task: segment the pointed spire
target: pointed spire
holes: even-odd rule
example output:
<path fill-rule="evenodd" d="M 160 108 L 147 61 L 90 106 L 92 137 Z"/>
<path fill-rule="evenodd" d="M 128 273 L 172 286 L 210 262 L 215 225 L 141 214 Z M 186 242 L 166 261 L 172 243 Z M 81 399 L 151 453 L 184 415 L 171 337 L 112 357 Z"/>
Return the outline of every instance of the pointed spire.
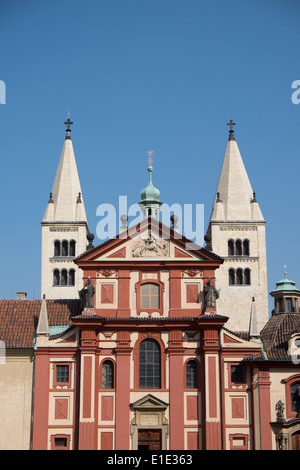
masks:
<path fill-rule="evenodd" d="M 256 339 L 260 337 L 259 332 L 257 320 L 256 306 L 254 297 L 252 297 L 251 307 L 250 314 L 249 333 L 249 338 L 252 339 Z"/>
<path fill-rule="evenodd" d="M 52 190 L 49 202 L 44 217 L 43 221 L 57 221 L 62 222 L 66 221 L 70 222 L 75 221 L 80 221 L 87 222 L 87 218 L 83 201 L 81 188 L 75 156 L 72 141 L 70 135 L 71 131 L 69 125 L 73 124 L 68 116 L 68 120 L 64 122 L 67 126 L 66 136 Z"/>
<path fill-rule="evenodd" d="M 264 220 L 248 177 L 238 146 L 234 136 L 233 126 L 236 124 L 232 120 L 227 123 L 230 126 L 229 137 L 221 171 L 212 212 L 211 220 L 216 221 L 264 221 Z"/>
<path fill-rule="evenodd" d="M 37 328 L 37 335 L 49 335 L 49 327 L 47 309 L 46 300 L 44 295 L 42 300 L 39 318 Z"/>

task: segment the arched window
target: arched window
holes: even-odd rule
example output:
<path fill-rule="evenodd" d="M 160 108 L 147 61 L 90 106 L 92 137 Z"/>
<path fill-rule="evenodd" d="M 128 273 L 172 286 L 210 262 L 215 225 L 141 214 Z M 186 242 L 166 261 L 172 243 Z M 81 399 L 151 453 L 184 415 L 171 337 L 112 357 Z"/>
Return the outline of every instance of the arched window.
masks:
<path fill-rule="evenodd" d="M 248 268 L 247 267 L 244 271 L 244 283 L 245 285 L 249 285 L 251 284 L 250 269 Z"/>
<path fill-rule="evenodd" d="M 63 286 L 67 286 L 68 282 L 67 283 L 68 279 L 67 270 L 63 269 L 61 272 L 61 285 Z"/>
<path fill-rule="evenodd" d="M 70 244 L 69 256 L 75 256 L 75 251 L 76 243 L 73 239 L 72 241 L 71 239 Z"/>
<path fill-rule="evenodd" d="M 242 245 L 241 240 L 236 240 L 235 249 L 235 253 L 237 256 L 241 256 L 242 254 Z"/>
<path fill-rule="evenodd" d="M 150 283 L 144 283 L 146 284 L 141 284 L 140 291 L 140 302 L 141 308 L 149 308 L 151 309 L 160 308 L 160 287 L 158 284 Z"/>
<path fill-rule="evenodd" d="M 62 243 L 62 250 L 61 255 L 64 256 L 68 256 L 68 243 L 65 239 Z"/>
<path fill-rule="evenodd" d="M 243 273 L 242 269 L 238 268 L 240 269 L 237 269 L 236 274 L 236 284 L 241 285 L 243 285 Z"/>
<path fill-rule="evenodd" d="M 70 286 L 74 286 L 75 284 L 75 271 L 74 269 L 70 269 L 69 274 L 69 284 Z"/>
<path fill-rule="evenodd" d="M 300 411 L 300 381 L 296 382 L 294 382 L 291 386 L 290 390 L 291 392 L 291 411 L 299 413 Z"/>
<path fill-rule="evenodd" d="M 249 240 L 244 240 L 243 243 L 243 255 L 245 256 L 249 256 L 250 252 L 249 247 Z"/>
<path fill-rule="evenodd" d="M 139 388 L 161 388 L 161 360 L 160 347 L 157 341 L 151 339 L 147 339 L 141 342 L 139 350 Z"/>
<path fill-rule="evenodd" d="M 102 365 L 102 388 L 106 389 L 110 389 L 114 388 L 114 366 L 113 362 L 109 360 L 105 360 Z"/>
<path fill-rule="evenodd" d="M 229 285 L 235 285 L 235 273 L 234 269 L 229 269 Z"/>
<path fill-rule="evenodd" d="M 228 243 L 228 256 L 233 256 L 234 254 L 234 242 L 233 240 L 229 240 Z"/>
<path fill-rule="evenodd" d="M 54 256 L 60 256 L 61 249 L 60 242 L 61 241 L 56 240 L 54 243 Z"/>
<path fill-rule="evenodd" d="M 198 370 L 197 363 L 195 360 L 191 360 L 187 362 L 186 367 L 186 387 L 189 388 L 197 388 L 198 384 Z"/>
<path fill-rule="evenodd" d="M 55 286 L 59 286 L 60 284 L 60 273 L 58 269 L 55 269 L 53 272 L 53 285 Z"/>

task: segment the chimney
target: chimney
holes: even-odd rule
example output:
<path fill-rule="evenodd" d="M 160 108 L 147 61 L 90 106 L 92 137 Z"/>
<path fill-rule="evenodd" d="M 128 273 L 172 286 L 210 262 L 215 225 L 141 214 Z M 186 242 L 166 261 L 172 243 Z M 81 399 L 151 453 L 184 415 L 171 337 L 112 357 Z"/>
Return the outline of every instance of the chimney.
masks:
<path fill-rule="evenodd" d="M 25 292 L 18 292 L 16 293 L 17 297 L 17 300 L 26 300 L 27 296 L 27 293 Z"/>

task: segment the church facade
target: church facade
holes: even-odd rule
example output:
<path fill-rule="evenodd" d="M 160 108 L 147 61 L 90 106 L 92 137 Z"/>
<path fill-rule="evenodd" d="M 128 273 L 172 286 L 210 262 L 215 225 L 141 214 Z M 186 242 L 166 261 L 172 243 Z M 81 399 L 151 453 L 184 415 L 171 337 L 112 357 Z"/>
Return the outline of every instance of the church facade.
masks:
<path fill-rule="evenodd" d="M 42 299 L 38 301 L 22 300 L 36 320 L 28 335 L 26 346 L 31 355 L 33 392 L 31 404 L 32 422 L 30 437 L 26 426 L 26 441 L 33 450 L 186 450 L 243 450 L 300 449 L 300 373 L 298 355 L 300 343 L 299 289 L 285 276 L 271 293 L 275 307 L 269 317 L 266 260 L 265 221 L 248 177 L 234 134 L 232 122 L 210 220 L 205 239 L 206 247 L 195 246 L 178 232 L 174 217 L 169 227 L 160 221 L 161 194 L 152 181 L 152 161 L 148 165 L 149 181 L 140 196 L 142 219 L 135 227 L 127 227 L 125 218 L 120 235 L 97 246 L 93 246 L 93 237 L 89 232 L 72 143 L 69 119 L 66 137 L 50 199 L 42 223 Z M 8 342 L 7 329 L 1 327 L 17 299 L 5 307 L 0 302 L 0 332 Z M 16 351 L 18 343 L 12 337 L 10 347 Z M 25 322 L 16 314 L 17 322 Z"/>

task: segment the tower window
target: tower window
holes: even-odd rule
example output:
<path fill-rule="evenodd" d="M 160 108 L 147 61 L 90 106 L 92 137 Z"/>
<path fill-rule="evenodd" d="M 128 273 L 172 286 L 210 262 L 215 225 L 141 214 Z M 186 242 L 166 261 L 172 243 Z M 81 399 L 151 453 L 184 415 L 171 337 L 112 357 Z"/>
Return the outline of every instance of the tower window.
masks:
<path fill-rule="evenodd" d="M 245 256 L 249 256 L 249 240 L 244 240 L 243 243 L 243 255 Z"/>
<path fill-rule="evenodd" d="M 60 285 L 60 273 L 58 269 L 56 269 L 55 271 L 54 269 L 53 276 L 53 285 L 56 286 Z"/>
<path fill-rule="evenodd" d="M 246 285 L 250 285 L 250 280 L 251 282 L 250 275 L 250 269 L 246 268 L 244 271 L 244 284 Z"/>
<path fill-rule="evenodd" d="M 68 243 L 65 239 L 62 243 L 62 256 L 68 256 Z"/>
<path fill-rule="evenodd" d="M 233 240 L 229 240 L 228 243 L 228 254 L 229 256 L 233 256 L 234 254 L 234 242 Z"/>
<path fill-rule="evenodd" d="M 73 269 L 72 268 L 69 272 L 69 284 L 70 286 L 74 286 L 75 284 L 75 270 Z"/>
<path fill-rule="evenodd" d="M 61 250 L 61 248 L 60 241 L 56 240 L 54 243 L 54 256 L 60 256 Z"/>
<path fill-rule="evenodd" d="M 293 312 L 293 307 L 292 298 L 288 297 L 286 299 L 286 312 L 289 313 Z"/>
<path fill-rule="evenodd" d="M 61 284 L 62 286 L 66 286 L 68 284 L 67 280 L 68 280 L 67 270 L 63 269 L 61 272 Z"/>
<path fill-rule="evenodd" d="M 239 285 L 243 285 L 243 273 L 242 269 L 237 269 L 236 276 L 236 283 Z"/>
<path fill-rule="evenodd" d="M 141 342 L 139 352 L 139 388 L 160 388 L 161 384 L 161 368 L 160 347 L 157 341 L 151 339 L 147 339 Z"/>
<path fill-rule="evenodd" d="M 228 272 L 228 279 L 229 285 L 251 285 L 251 271 L 248 267 L 244 270 L 240 268 L 235 271 L 232 267 Z"/>
<path fill-rule="evenodd" d="M 236 243 L 236 248 L 235 253 L 237 256 L 241 256 L 242 254 L 242 244 L 240 240 L 237 240 Z"/>
<path fill-rule="evenodd" d="M 70 244 L 69 256 L 75 256 L 75 251 L 76 243 L 73 239 L 72 241 L 71 239 Z"/>
<path fill-rule="evenodd" d="M 235 273 L 234 269 L 230 269 L 229 272 L 229 285 L 235 285 Z"/>
<path fill-rule="evenodd" d="M 189 388 L 197 388 L 198 384 L 198 383 L 197 362 L 195 360 L 191 360 L 187 362 L 186 367 L 186 387 Z"/>
<path fill-rule="evenodd" d="M 231 239 L 229 240 L 228 241 L 228 256 L 249 256 L 250 254 L 250 244 L 249 240 L 246 239 L 242 241 L 238 239 L 238 240 L 235 241 Z"/>

